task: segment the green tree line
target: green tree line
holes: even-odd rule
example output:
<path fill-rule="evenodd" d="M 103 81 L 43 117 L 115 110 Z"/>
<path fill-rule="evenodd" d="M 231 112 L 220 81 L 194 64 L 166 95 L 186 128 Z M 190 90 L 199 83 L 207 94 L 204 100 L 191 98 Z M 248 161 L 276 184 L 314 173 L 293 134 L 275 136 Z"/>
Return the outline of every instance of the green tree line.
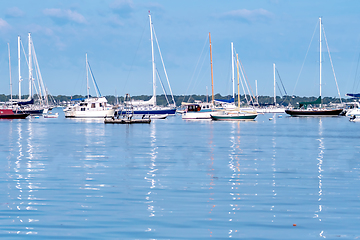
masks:
<path fill-rule="evenodd" d="M 276 103 L 285 107 L 290 105 L 296 107 L 300 101 L 301 102 L 313 101 L 317 99 L 317 97 L 284 96 L 282 97 L 278 96 L 276 98 Z M 211 101 L 211 96 L 203 95 L 192 95 L 174 95 L 176 106 L 180 106 L 182 102 L 187 102 L 191 103 L 197 100 L 202 102 Z M 77 95 L 72 96 L 60 95 L 55 96 L 49 96 L 49 99 L 53 99 L 57 104 L 62 104 L 62 103 L 71 101 L 71 99 L 84 98 L 87 96 Z M 273 97 L 269 96 L 258 96 L 258 103 L 263 106 L 270 105 L 274 103 Z M 166 98 L 172 103 L 172 97 L 169 95 L 157 95 L 157 105 L 164 106 L 168 105 Z M 113 104 L 120 103 L 124 101 L 124 97 L 116 97 L 112 95 L 109 95 L 104 97 L 106 97 L 109 103 Z M 323 104 L 340 103 L 340 99 L 333 97 L 323 97 Z M 144 94 L 139 96 L 132 96 L 131 98 L 134 100 L 148 100 L 152 97 Z M 5 102 L 9 101 L 11 95 L 0 94 L 0 102 Z M 230 95 L 223 96 L 220 94 L 216 94 L 214 99 L 224 99 L 228 100 L 233 97 Z M 247 104 L 245 95 L 240 95 L 240 100 L 243 106 Z M 342 102 L 348 102 L 354 100 L 351 98 L 341 98 Z M 12 96 L 14 99 L 18 98 L 17 94 Z M 25 95 L 21 97 L 24 99 L 29 97 Z M 248 94 L 247 99 L 251 98 Z M 236 98 L 237 101 L 237 95 Z"/>

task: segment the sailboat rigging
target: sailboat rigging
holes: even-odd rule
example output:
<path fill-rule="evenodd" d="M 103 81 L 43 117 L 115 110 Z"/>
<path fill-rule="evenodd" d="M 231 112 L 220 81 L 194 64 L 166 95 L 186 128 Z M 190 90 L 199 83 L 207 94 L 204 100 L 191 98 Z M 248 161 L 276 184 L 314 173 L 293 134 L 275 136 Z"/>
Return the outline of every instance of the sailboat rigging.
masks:
<path fill-rule="evenodd" d="M 285 110 L 286 113 L 292 116 L 337 116 L 344 110 L 340 108 L 338 109 L 332 109 L 324 108 L 322 104 L 322 28 L 323 28 L 322 24 L 322 20 L 323 19 L 319 18 L 320 34 L 319 36 L 320 40 L 319 39 L 320 45 L 320 63 L 319 68 L 320 72 L 319 77 L 320 85 L 320 89 L 319 96 L 317 100 L 312 102 L 300 102 L 299 105 L 299 109 L 289 109 Z M 314 105 L 317 104 L 321 107 L 316 109 L 312 108 L 308 108 L 308 105 Z M 335 76 L 335 80 L 336 82 L 336 78 Z M 329 55 L 330 57 L 330 52 Z M 331 64 L 332 66 L 332 61 Z"/>
<path fill-rule="evenodd" d="M 28 55 L 26 55 L 24 48 L 22 44 L 20 36 L 18 36 L 18 74 L 19 90 L 19 94 L 18 99 L 11 98 L 10 100 L 13 104 L 17 104 L 21 109 L 23 111 L 35 115 L 41 114 L 49 107 L 47 99 L 48 98 L 42 78 L 37 59 L 33 42 L 31 37 L 31 33 L 28 33 Z M 23 79 L 21 73 L 21 48 L 23 50 L 28 67 L 29 85 L 29 94 L 26 99 L 22 99 L 22 83 Z M 34 91 L 36 91 L 37 98 L 35 101 L 34 96 L 35 96 Z M 36 85 L 35 79 L 38 80 Z M 33 73 L 35 69 L 35 74 Z"/>
<path fill-rule="evenodd" d="M 225 110 L 219 114 L 211 115 L 211 118 L 214 120 L 230 121 L 249 120 L 254 120 L 257 116 L 257 112 L 253 109 L 242 109 L 240 106 L 240 64 L 238 56 L 238 54 L 236 54 L 236 58 L 237 78 L 237 90 L 238 94 L 237 109 L 233 103 L 233 108 L 229 110 Z M 233 94 L 235 97 L 234 70 L 234 64 L 232 64 L 232 69 L 233 75 L 232 73 L 233 87 Z M 234 63 L 234 58 L 233 43 L 231 43 L 232 60 Z"/>
<path fill-rule="evenodd" d="M 220 113 L 219 111 L 220 110 L 215 108 L 214 89 L 213 73 L 212 54 L 212 53 L 211 35 L 209 31 L 209 38 L 210 56 L 211 76 L 212 95 L 212 99 L 211 103 L 205 102 L 207 103 L 198 102 L 200 101 L 195 101 L 195 103 L 182 103 L 182 105 L 186 107 L 186 111 L 182 114 L 182 119 L 211 119 L 211 116 Z"/>
<path fill-rule="evenodd" d="M 176 111 L 176 105 L 168 77 L 164 62 L 156 35 L 154 27 L 152 21 L 150 11 L 149 13 L 150 32 L 151 50 L 152 72 L 152 82 L 153 94 L 150 100 L 146 101 L 138 100 L 134 100 L 124 101 L 124 105 L 119 107 L 116 114 L 117 115 L 121 114 L 122 110 L 126 108 L 130 104 L 133 108 L 133 112 L 134 116 L 140 116 L 145 117 L 143 116 L 154 118 L 159 118 L 163 119 L 170 115 L 175 115 Z M 172 105 L 169 101 L 158 71 L 156 67 L 155 59 L 154 46 L 154 39 L 156 43 L 162 64 L 164 72 L 165 77 L 167 81 L 170 92 L 172 99 Z M 156 105 L 156 90 L 157 84 L 156 86 L 157 79 L 159 80 L 162 88 L 164 92 L 165 97 L 169 105 L 165 107 Z"/>

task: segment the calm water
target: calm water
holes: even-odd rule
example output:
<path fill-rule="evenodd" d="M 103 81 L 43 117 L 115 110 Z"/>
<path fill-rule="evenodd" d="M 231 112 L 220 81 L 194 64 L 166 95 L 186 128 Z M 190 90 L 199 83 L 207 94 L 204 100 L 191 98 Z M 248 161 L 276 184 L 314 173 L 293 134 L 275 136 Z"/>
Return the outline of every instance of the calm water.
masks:
<path fill-rule="evenodd" d="M 183 121 L 179 115 L 165 120 L 154 120 L 151 124 L 137 125 L 105 125 L 102 121 L 66 120 L 61 112 L 59 119 L 0 120 L 0 157 L 2 162 L 0 170 L 0 239 L 211 239 L 237 238 L 248 239 L 355 239 L 360 238 L 360 140 L 360 123 L 349 122 L 347 118 L 295 118 L 275 116 L 273 120 L 268 119 L 274 115 L 261 115 L 253 122 Z"/>

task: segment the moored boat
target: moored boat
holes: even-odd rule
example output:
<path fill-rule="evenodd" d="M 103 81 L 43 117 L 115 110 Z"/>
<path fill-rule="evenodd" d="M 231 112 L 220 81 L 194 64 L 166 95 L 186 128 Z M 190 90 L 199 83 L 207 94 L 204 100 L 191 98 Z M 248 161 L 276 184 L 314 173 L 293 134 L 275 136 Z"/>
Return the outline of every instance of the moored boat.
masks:
<path fill-rule="evenodd" d="M 212 99 L 211 103 L 205 102 L 207 103 L 203 103 L 200 101 L 195 101 L 195 103 L 182 103 L 182 106 L 185 106 L 186 108 L 185 112 L 182 115 L 182 119 L 188 120 L 191 119 L 211 119 L 211 115 L 216 115 L 222 112 L 224 110 L 215 107 L 214 89 L 213 78 L 213 71 L 212 56 L 212 52 L 211 35 L 209 31 L 209 38 L 210 54 L 211 76 L 212 95 Z"/>
<path fill-rule="evenodd" d="M 228 112 L 223 113 L 225 114 L 215 115 L 211 115 L 211 117 L 213 120 L 224 121 L 231 121 L 248 120 L 253 120 L 257 117 L 257 113 L 246 113 L 236 112 L 232 113 Z"/>
<path fill-rule="evenodd" d="M 119 109 L 115 112 L 120 112 L 127 108 L 131 105 L 132 107 L 132 111 L 134 116 L 141 117 L 145 115 L 147 116 L 151 116 L 151 118 L 161 119 L 165 119 L 167 116 L 176 114 L 176 105 L 175 100 L 173 95 L 168 77 L 164 63 L 161 53 L 160 48 L 155 32 L 150 13 L 149 11 L 150 33 L 151 50 L 152 72 L 152 76 L 153 94 L 151 98 L 147 101 L 139 100 L 135 100 L 124 102 L 124 105 L 119 107 Z M 158 106 L 156 100 L 156 88 L 157 78 L 161 81 L 158 69 L 156 68 L 154 48 L 154 37 L 157 44 L 158 50 L 163 67 L 165 78 L 166 78 L 171 95 L 172 99 L 172 105 L 169 101 L 163 84 L 161 82 L 164 94 L 168 104 L 167 106 Z"/>
<path fill-rule="evenodd" d="M 211 119 L 211 116 L 219 114 L 223 112 L 223 109 L 217 109 L 210 103 L 203 103 L 201 102 L 197 101 L 194 103 L 182 103 L 183 106 L 187 106 L 185 111 L 182 115 L 182 119 L 188 120 L 191 119 Z"/>
<path fill-rule="evenodd" d="M 224 110 L 221 114 L 211 115 L 211 120 L 229 121 L 250 120 L 254 120 L 257 116 L 257 112 L 253 109 L 249 111 L 243 111 L 240 107 L 240 82 L 239 65 L 238 54 L 236 54 L 236 59 L 237 73 L 238 73 L 237 77 L 238 95 L 237 93 L 238 98 L 237 105 L 237 109 L 234 103 L 233 105 L 234 109 L 230 110 Z M 233 54 L 233 44 L 231 44 L 232 52 Z M 233 55 L 232 57 L 232 61 L 236 60 L 235 59 Z M 235 95 L 235 90 L 234 93 L 234 97 Z"/>
<path fill-rule="evenodd" d="M 102 96 L 96 83 L 88 62 L 87 55 L 86 53 L 86 65 L 87 79 L 86 77 L 87 83 L 87 98 L 74 99 L 71 101 L 75 101 L 75 104 L 68 106 L 63 110 L 66 118 L 96 118 L 113 117 L 115 110 L 112 105 L 106 103 L 108 102 L 106 98 Z M 90 97 L 89 88 L 89 84 L 88 73 L 90 72 L 94 85 L 97 97 Z"/>
<path fill-rule="evenodd" d="M 349 121 L 354 122 L 360 122 L 360 116 L 358 115 L 352 115 L 349 120 Z"/>
<path fill-rule="evenodd" d="M 320 71 L 319 77 L 320 83 L 320 92 L 319 96 L 315 101 L 309 102 L 300 102 L 299 105 L 299 109 L 288 109 L 284 111 L 291 116 L 296 117 L 310 117 L 335 116 L 339 116 L 340 114 L 343 110 L 342 108 L 335 109 L 331 109 L 322 107 L 322 100 L 321 96 L 322 90 L 321 85 L 322 87 L 322 39 L 321 41 L 322 35 L 322 22 L 321 18 L 319 18 L 320 40 L 320 59 L 319 63 L 320 63 L 319 67 Z M 308 108 L 309 105 L 320 105 L 320 108 Z M 341 98 L 340 96 L 340 100 L 341 102 Z"/>
<path fill-rule="evenodd" d="M 0 119 L 24 119 L 28 116 L 31 114 L 20 112 L 15 111 L 15 112 L 11 109 L 0 109 Z"/>
<path fill-rule="evenodd" d="M 99 118 L 110 117 L 114 116 L 115 109 L 113 109 L 112 105 L 108 105 L 107 103 L 107 99 L 104 97 L 91 97 L 83 99 L 82 99 L 77 103 L 64 109 L 64 113 L 66 118 Z"/>
<path fill-rule="evenodd" d="M 151 123 L 151 119 L 150 118 L 144 119 L 130 119 L 132 118 L 126 119 L 115 119 L 111 118 L 109 119 L 105 119 L 104 122 L 106 124 L 132 124 L 149 123 L 147 124 Z"/>
<path fill-rule="evenodd" d="M 48 114 L 44 114 L 43 117 L 46 118 L 58 118 L 59 114 L 58 113 L 52 114 L 46 113 Z"/>
<path fill-rule="evenodd" d="M 339 114 L 344 110 L 342 109 L 316 109 L 310 108 L 312 109 L 289 109 L 285 110 L 286 113 L 294 117 L 307 117 L 311 116 L 315 117 L 328 116 L 339 116 Z"/>

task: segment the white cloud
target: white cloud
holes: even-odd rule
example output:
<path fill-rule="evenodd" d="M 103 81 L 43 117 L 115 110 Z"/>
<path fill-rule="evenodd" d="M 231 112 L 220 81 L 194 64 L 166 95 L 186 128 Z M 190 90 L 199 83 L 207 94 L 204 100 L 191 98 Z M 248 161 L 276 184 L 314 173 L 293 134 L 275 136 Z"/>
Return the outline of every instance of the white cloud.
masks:
<path fill-rule="evenodd" d="M 1 18 L 0 19 L 0 30 L 5 30 L 9 28 L 10 28 L 10 26 L 6 21 Z"/>
<path fill-rule="evenodd" d="M 21 17 L 25 15 L 23 11 L 17 7 L 11 7 L 13 8 L 8 8 L 6 12 L 6 17 Z"/>
<path fill-rule="evenodd" d="M 62 20 L 66 20 L 69 21 L 83 24 L 87 23 L 87 22 L 84 16 L 79 13 L 78 12 L 67 9 L 65 9 L 67 10 L 51 8 L 53 9 L 47 9 L 43 10 L 43 12 L 46 16 L 50 16 L 50 17 Z"/>
<path fill-rule="evenodd" d="M 220 13 L 220 18 L 231 19 L 243 21 L 251 22 L 267 20 L 273 18 L 273 14 L 270 12 L 266 10 L 262 9 L 249 10 L 247 9 L 241 9 L 237 10 L 231 11 L 221 14 Z"/>

